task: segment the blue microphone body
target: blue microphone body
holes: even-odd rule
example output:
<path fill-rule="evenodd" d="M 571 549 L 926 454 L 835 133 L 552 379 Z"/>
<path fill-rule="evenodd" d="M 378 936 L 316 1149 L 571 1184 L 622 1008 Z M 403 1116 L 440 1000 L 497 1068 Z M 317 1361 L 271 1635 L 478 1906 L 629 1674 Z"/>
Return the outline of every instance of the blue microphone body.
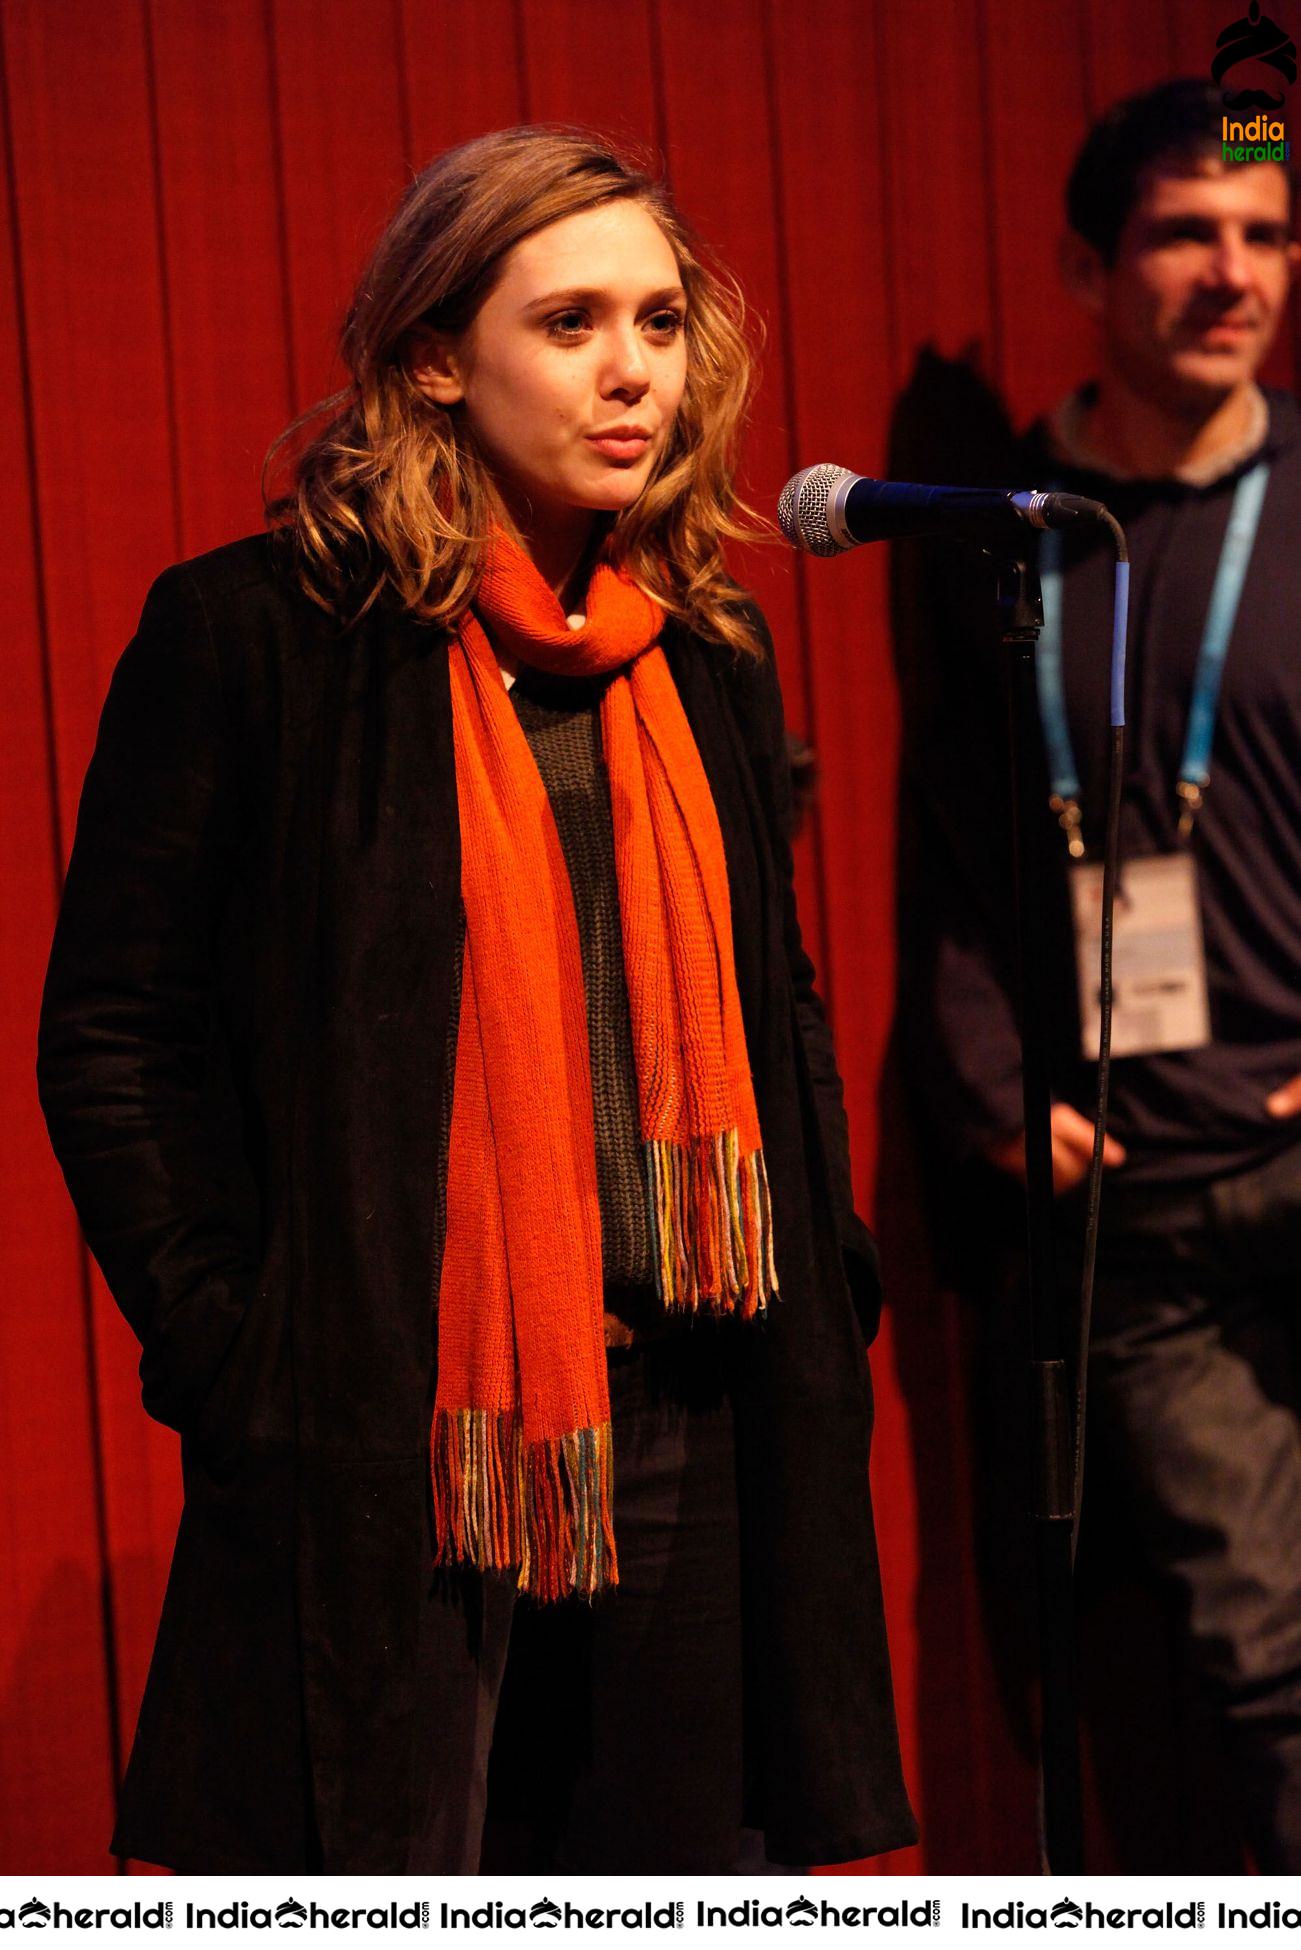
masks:
<path fill-rule="evenodd" d="M 949 532 L 979 541 L 1011 543 L 1025 538 L 1025 530 L 1067 526 L 1098 517 L 1101 504 L 1069 494 L 926 485 L 878 481 L 826 463 L 802 470 L 787 483 L 779 503 L 779 522 L 792 545 L 819 555 L 834 555 L 865 542 Z"/>

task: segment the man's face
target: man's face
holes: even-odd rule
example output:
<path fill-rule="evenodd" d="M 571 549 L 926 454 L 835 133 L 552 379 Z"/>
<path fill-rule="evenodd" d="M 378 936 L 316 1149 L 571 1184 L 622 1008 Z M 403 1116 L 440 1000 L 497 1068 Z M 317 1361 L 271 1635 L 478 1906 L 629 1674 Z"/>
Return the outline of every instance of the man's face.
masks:
<path fill-rule="evenodd" d="M 1290 241 L 1289 186 L 1282 166 L 1267 163 L 1226 167 L 1213 160 L 1183 168 L 1157 166 L 1140 181 L 1140 194 L 1125 223 L 1114 262 L 1107 266 L 1087 246 L 1075 267 L 1076 290 L 1099 319 L 1108 364 L 1136 391 L 1181 411 L 1210 408 L 1256 374 L 1269 349 L 1283 312 L 1300 247 Z"/>

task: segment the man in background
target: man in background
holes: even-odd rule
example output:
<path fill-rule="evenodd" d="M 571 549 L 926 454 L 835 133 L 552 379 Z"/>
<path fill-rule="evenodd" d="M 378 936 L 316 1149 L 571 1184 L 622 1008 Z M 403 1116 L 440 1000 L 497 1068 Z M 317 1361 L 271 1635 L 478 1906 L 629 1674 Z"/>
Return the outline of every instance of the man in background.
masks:
<path fill-rule="evenodd" d="M 1177 1596 L 1190 1664 L 1227 1737 L 1247 1841 L 1262 1872 L 1301 1871 L 1301 424 L 1291 396 L 1262 390 L 1256 377 L 1281 323 L 1299 251 L 1292 239 L 1292 185 L 1282 164 L 1222 161 L 1218 90 L 1177 81 L 1118 105 L 1089 133 L 1067 186 L 1066 286 L 1097 324 L 1097 377 L 1025 436 L 1006 471 L 1011 485 L 1056 486 L 1106 502 L 1126 529 L 1133 563 L 1122 850 L 1126 862 L 1111 1103 L 1090 1373 L 1090 1449 L 1120 1483 L 1146 1562 Z M 901 891 L 904 1020 L 937 1140 L 974 1171 L 1024 1175 L 1002 652 L 992 637 L 973 643 L 982 573 L 974 564 L 935 597 L 936 682 L 907 727 L 904 794 L 910 845 Z M 1064 1286 L 1075 1276 L 1096 1081 L 1096 921 L 1105 808 L 1113 556 L 1107 535 L 1091 528 L 1055 539 L 1040 560 L 1048 625 L 1039 645 L 1043 870 L 1032 890 L 1049 914 L 1052 1142 Z"/>

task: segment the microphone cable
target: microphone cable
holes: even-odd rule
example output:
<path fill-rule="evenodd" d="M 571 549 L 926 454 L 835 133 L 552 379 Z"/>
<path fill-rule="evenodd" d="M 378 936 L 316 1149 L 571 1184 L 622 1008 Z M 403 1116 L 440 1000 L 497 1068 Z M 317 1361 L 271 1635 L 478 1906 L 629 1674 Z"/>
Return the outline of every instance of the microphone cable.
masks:
<path fill-rule="evenodd" d="M 1077 1554 L 1082 1508 L 1089 1352 L 1103 1173 L 1103 1155 L 1110 1076 L 1113 996 L 1114 908 L 1120 864 L 1120 826 L 1124 779 L 1126 650 L 1130 569 L 1127 541 L 1121 524 L 1103 507 L 1095 518 L 1109 529 L 1116 555 L 1113 604 L 1107 809 L 1104 842 L 1100 958 L 1100 1022 L 1093 1151 L 1090 1164 L 1081 1275 L 1075 1411 L 1071 1554 L 1072 1568 Z"/>

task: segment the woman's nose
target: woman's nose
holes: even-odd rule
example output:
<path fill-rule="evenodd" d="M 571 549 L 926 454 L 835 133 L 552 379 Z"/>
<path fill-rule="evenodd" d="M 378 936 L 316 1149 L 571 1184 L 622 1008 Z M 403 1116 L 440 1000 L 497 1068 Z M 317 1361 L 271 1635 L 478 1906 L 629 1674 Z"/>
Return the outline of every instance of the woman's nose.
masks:
<path fill-rule="evenodd" d="M 639 332 L 635 330 L 620 331 L 614 334 L 608 350 L 607 363 L 607 378 L 613 390 L 645 392 L 649 384 L 650 373 L 645 346 Z"/>

